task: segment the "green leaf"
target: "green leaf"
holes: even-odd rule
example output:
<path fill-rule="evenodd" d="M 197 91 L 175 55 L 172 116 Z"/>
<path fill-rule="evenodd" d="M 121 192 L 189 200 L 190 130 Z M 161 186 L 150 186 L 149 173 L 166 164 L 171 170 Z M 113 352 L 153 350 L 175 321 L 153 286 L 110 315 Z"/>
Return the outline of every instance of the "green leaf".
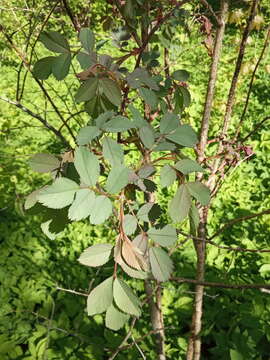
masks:
<path fill-rule="evenodd" d="M 101 313 L 107 310 L 111 305 L 113 301 L 113 277 L 110 277 L 104 281 L 92 290 L 87 299 L 87 309 L 88 315 L 93 315 Z"/>
<path fill-rule="evenodd" d="M 119 86 L 116 81 L 114 81 L 108 78 L 103 78 L 99 80 L 102 86 L 103 91 L 106 97 L 110 102 L 116 106 L 120 106 L 122 98 L 121 91 Z"/>
<path fill-rule="evenodd" d="M 101 266 L 108 262 L 110 256 L 112 251 L 113 246 L 114 245 L 102 243 L 104 244 L 98 244 L 91 246 L 83 251 L 78 260 L 81 264 L 88 266 L 93 267 Z"/>
<path fill-rule="evenodd" d="M 153 109 L 151 110 L 155 110 L 157 106 L 158 100 L 156 95 L 152 90 L 145 88 L 141 87 L 140 89 L 139 87 L 139 93 L 141 97 L 142 97 L 146 104 L 147 104 Z"/>
<path fill-rule="evenodd" d="M 125 235 L 130 235 L 134 233 L 136 231 L 137 227 L 137 220 L 135 216 L 130 214 L 128 214 L 124 216 L 124 223 L 123 221 L 124 232 L 127 234 Z"/>
<path fill-rule="evenodd" d="M 101 113 L 95 120 L 96 126 L 100 128 L 102 128 L 107 121 L 113 117 L 115 113 L 112 111 L 108 111 Z"/>
<path fill-rule="evenodd" d="M 203 205 L 208 205 L 211 199 L 211 194 L 209 188 L 203 184 L 199 182 L 188 182 L 187 185 L 189 191 L 192 196 Z"/>
<path fill-rule="evenodd" d="M 70 48 L 68 42 L 65 38 L 64 36 L 57 32 L 53 31 L 48 31 L 50 32 L 44 32 L 40 34 L 39 40 L 44 44 L 47 49 L 57 53 L 66 53 L 70 51 Z"/>
<path fill-rule="evenodd" d="M 86 148 L 84 147 L 77 147 L 75 151 L 74 161 L 74 165 L 83 183 L 89 186 L 95 186 L 100 174 L 100 168 L 98 158 L 91 152 Z"/>
<path fill-rule="evenodd" d="M 56 233 L 52 232 L 51 232 L 49 227 L 51 222 L 52 222 L 52 219 L 50 219 L 45 222 L 41 223 L 41 226 L 40 226 L 43 233 L 51 240 L 55 240 L 57 235 Z"/>
<path fill-rule="evenodd" d="M 130 129 L 135 127 L 135 126 L 128 118 L 119 115 L 114 117 L 109 121 L 105 123 L 102 127 L 102 128 L 108 132 L 119 132 L 126 131 Z"/>
<path fill-rule="evenodd" d="M 166 252 L 160 248 L 155 247 L 151 247 L 149 250 L 149 258 L 151 266 L 151 270 L 153 275 L 155 279 L 161 282 L 169 280 L 171 274 L 173 270 L 173 264 L 170 258 Z"/>
<path fill-rule="evenodd" d="M 124 152 L 120 144 L 119 145 L 116 141 L 109 137 L 104 137 L 103 142 L 103 155 L 106 160 L 109 161 L 112 166 L 117 166 L 121 164 L 123 162 L 124 158 Z"/>
<path fill-rule="evenodd" d="M 88 28 L 81 28 L 79 35 L 79 39 L 84 49 L 89 53 L 94 49 L 95 42 L 95 38 L 93 32 Z"/>
<path fill-rule="evenodd" d="M 197 136 L 195 132 L 192 128 L 191 126 L 186 124 L 187 125 L 182 125 L 177 128 L 172 134 L 166 135 L 166 138 L 180 145 L 187 147 L 194 147 L 198 141 Z"/>
<path fill-rule="evenodd" d="M 156 144 L 158 145 L 154 147 L 154 151 L 170 151 L 175 150 L 176 146 L 173 143 L 165 141 L 163 141 Z"/>
<path fill-rule="evenodd" d="M 110 200 L 110 199 L 105 196 L 101 195 L 96 197 L 90 216 L 90 223 L 96 225 L 103 223 L 110 216 L 112 212 L 112 204 Z"/>
<path fill-rule="evenodd" d="M 198 210 L 194 204 L 192 202 L 189 213 L 190 232 L 193 236 L 195 236 L 197 235 L 197 231 L 199 224 L 199 215 Z"/>
<path fill-rule="evenodd" d="M 140 139 L 145 147 L 149 149 L 154 145 L 155 141 L 155 134 L 153 128 L 149 125 L 148 125 L 139 129 L 139 135 Z"/>
<path fill-rule="evenodd" d="M 230 360 L 244 360 L 244 358 L 241 353 L 236 350 L 232 349 L 230 349 Z"/>
<path fill-rule="evenodd" d="M 97 126 L 86 126 L 80 129 L 76 139 L 77 139 L 78 146 L 79 145 L 85 145 L 89 144 L 92 140 L 101 134 L 101 132 Z"/>
<path fill-rule="evenodd" d="M 155 173 L 155 171 L 156 171 L 154 166 L 148 164 L 146 165 L 145 165 L 141 168 L 140 169 L 138 173 L 138 176 L 143 179 L 147 178 Z"/>
<path fill-rule="evenodd" d="M 139 317 L 141 314 L 141 309 L 140 311 L 141 304 L 139 300 L 136 295 L 135 295 L 127 284 L 123 281 L 117 278 L 114 280 L 113 289 L 113 297 L 116 304 L 119 308 L 121 310 L 126 313 Z"/>
<path fill-rule="evenodd" d="M 172 75 L 171 75 L 174 80 L 181 81 L 188 81 L 190 75 L 188 74 L 190 73 L 185 70 L 177 70 L 173 72 Z"/>
<path fill-rule="evenodd" d="M 117 193 L 127 185 L 129 181 L 128 178 L 129 173 L 129 169 L 127 168 L 123 165 L 119 165 L 112 168 L 108 176 L 106 184 L 106 190 L 111 194 Z"/>
<path fill-rule="evenodd" d="M 37 61 L 34 66 L 33 69 L 33 76 L 41 80 L 45 80 L 51 75 L 52 71 L 52 65 L 55 59 L 55 57 L 53 56 L 48 56 Z"/>
<path fill-rule="evenodd" d="M 167 225 L 161 229 L 152 228 L 148 231 L 148 235 L 152 240 L 156 242 L 162 246 L 170 246 L 174 245 L 177 240 L 177 235 L 176 231 L 172 226 L 168 225 Z"/>
<path fill-rule="evenodd" d="M 36 190 L 31 193 L 27 196 L 25 200 L 24 209 L 27 210 L 31 208 L 36 204 L 38 200 L 37 197 L 39 193 L 40 189 L 39 189 L 37 190 Z"/>
<path fill-rule="evenodd" d="M 75 100 L 77 103 L 82 102 L 88 101 L 94 97 L 96 96 L 96 94 L 98 86 L 98 82 L 99 82 L 98 78 L 94 77 L 84 81 L 78 90 L 75 96 Z"/>
<path fill-rule="evenodd" d="M 56 79 L 59 80 L 59 81 L 64 79 L 68 74 L 71 62 L 71 54 L 69 53 L 64 53 L 66 54 L 62 54 L 55 58 L 52 64 L 52 72 Z"/>
<path fill-rule="evenodd" d="M 120 261 L 120 265 L 124 272 L 130 276 L 130 277 L 140 279 L 147 279 L 148 277 L 148 273 L 140 270 L 136 270 L 127 265 L 123 260 L 121 263 Z"/>
<path fill-rule="evenodd" d="M 97 56 L 95 52 L 93 52 L 89 53 L 89 54 L 82 51 L 80 51 L 77 55 L 76 57 L 82 69 L 85 70 L 89 69 L 89 68 L 97 63 Z"/>
<path fill-rule="evenodd" d="M 89 216 L 93 208 L 93 205 L 95 200 L 95 196 L 94 192 L 88 189 L 81 189 L 76 192 L 75 199 L 74 201 L 69 209 L 68 216 L 70 220 L 73 220 L 78 221 L 82 219 L 84 219 L 88 216 Z"/>
<path fill-rule="evenodd" d="M 176 179 L 176 173 L 174 169 L 169 165 L 167 165 L 167 164 L 163 166 L 160 173 L 160 181 L 161 187 L 167 187 L 173 184 L 173 183 Z"/>
<path fill-rule="evenodd" d="M 38 153 L 40 154 L 36 154 L 31 158 L 29 160 L 29 164 L 32 170 L 37 172 L 44 173 L 53 171 L 59 168 L 60 166 L 60 161 L 54 155 L 42 153 Z"/>
<path fill-rule="evenodd" d="M 193 172 L 203 172 L 204 170 L 196 161 L 189 159 L 183 159 L 179 161 L 173 166 L 176 168 L 176 169 L 185 175 L 186 175 Z"/>
<path fill-rule="evenodd" d="M 116 331 L 123 327 L 127 321 L 128 321 L 130 316 L 120 311 L 112 304 L 107 310 L 106 313 L 105 321 L 106 327 L 112 330 L 114 330 Z"/>
<path fill-rule="evenodd" d="M 160 130 L 161 134 L 168 134 L 177 128 L 180 124 L 180 122 L 178 117 L 176 114 L 167 112 L 169 113 L 164 114 L 160 122 Z"/>
<path fill-rule="evenodd" d="M 137 214 L 137 218 L 141 221 L 148 222 L 149 220 L 149 219 L 148 215 L 150 211 L 154 204 L 155 203 L 147 203 L 140 207 L 140 208 Z"/>
<path fill-rule="evenodd" d="M 133 118 L 133 122 L 136 126 L 136 127 L 140 128 L 148 125 L 147 121 L 144 119 L 139 110 L 134 107 L 134 106 L 130 104 L 128 107 L 131 113 Z"/>
<path fill-rule="evenodd" d="M 73 201 L 75 193 L 79 188 L 79 185 L 73 181 L 69 179 L 63 177 L 57 179 L 53 184 L 41 190 L 40 191 L 37 197 L 38 201 L 47 207 L 55 209 L 60 209 L 70 205 Z"/>
<path fill-rule="evenodd" d="M 189 106 L 191 102 L 191 98 L 190 93 L 186 87 L 180 86 L 178 89 L 182 97 L 183 107 L 187 107 Z"/>
<path fill-rule="evenodd" d="M 174 197 L 171 201 L 169 205 L 169 214 L 173 221 L 176 222 L 182 222 L 186 217 L 188 215 L 191 204 L 191 197 L 187 187 L 185 184 L 181 184 L 183 185 L 180 185 Z"/>

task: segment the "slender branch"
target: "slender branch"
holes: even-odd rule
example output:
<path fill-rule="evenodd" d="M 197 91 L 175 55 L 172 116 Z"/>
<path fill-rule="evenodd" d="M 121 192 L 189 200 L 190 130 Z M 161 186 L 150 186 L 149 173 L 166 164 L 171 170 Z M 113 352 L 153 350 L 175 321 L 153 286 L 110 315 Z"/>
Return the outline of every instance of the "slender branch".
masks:
<path fill-rule="evenodd" d="M 229 284 L 216 282 L 200 281 L 193 279 L 184 278 L 180 277 L 173 277 L 169 280 L 179 283 L 190 283 L 198 285 L 200 285 L 208 287 L 215 287 L 233 289 L 244 289 L 242 290 L 249 289 L 270 289 L 270 285 L 268 284 Z"/>
<path fill-rule="evenodd" d="M 56 289 L 57 290 L 63 291 L 77 295 L 83 296 L 87 297 L 89 295 L 86 293 L 78 292 L 74 290 L 62 288 L 57 286 Z"/>
<path fill-rule="evenodd" d="M 266 50 L 270 42 L 270 27 L 269 25 L 267 32 L 266 38 L 261 52 L 259 57 L 252 74 L 246 99 L 244 107 L 238 126 L 236 130 L 235 138 L 233 139 L 237 139 L 238 136 L 240 131 L 241 126 L 244 120 L 247 109 L 248 106 L 251 93 L 253 84 L 257 70 L 264 56 Z"/>
<path fill-rule="evenodd" d="M 270 116 L 266 116 L 268 117 L 265 117 L 262 121 L 258 123 L 252 131 L 245 137 L 241 140 L 243 144 L 252 134 L 253 136 L 254 132 L 255 134 L 256 132 L 264 123 L 265 122 L 270 119 Z"/>
<path fill-rule="evenodd" d="M 218 26 L 219 24 L 220 26 L 222 25 L 221 20 L 222 22 L 221 17 L 219 18 L 216 14 L 211 5 L 205 0 L 200 0 L 203 5 L 207 8 L 215 20 Z"/>
<path fill-rule="evenodd" d="M 258 213 L 245 216 L 235 219 L 232 220 L 227 223 L 223 226 L 215 233 L 211 236 L 209 240 L 211 240 L 217 236 L 228 228 L 229 228 L 239 222 L 241 222 L 250 219 L 255 218 L 262 215 L 269 214 L 270 214 L 270 209 L 268 209 Z"/>
<path fill-rule="evenodd" d="M 214 47 L 212 60 L 206 96 L 203 114 L 201 125 L 200 137 L 200 141 L 198 147 L 198 161 L 201 162 L 204 160 L 204 154 L 207 143 L 208 137 L 209 125 L 209 121 L 211 113 L 217 77 L 217 71 L 221 53 L 224 34 L 225 28 L 225 23 L 226 15 L 228 11 L 228 1 L 222 1 L 221 8 L 221 13 L 220 18 L 218 21 L 219 26 L 216 32 L 215 42 Z"/>
<path fill-rule="evenodd" d="M 33 112 L 20 103 L 19 102 L 8 99 L 9 98 L 0 97 L 0 100 L 4 101 L 10 104 L 14 105 L 20 109 L 24 112 L 40 121 L 43 125 L 46 128 L 51 131 L 68 147 L 70 147 L 70 145 L 69 143 L 62 134 L 61 132 L 60 132 L 55 128 L 51 125 L 42 117 L 40 115 Z"/>
<path fill-rule="evenodd" d="M 74 16 L 74 15 L 71 10 L 67 0 L 62 0 L 64 8 L 65 8 L 65 10 L 71 21 L 75 30 L 75 31 L 79 32 L 80 30 L 80 23 L 79 25 L 77 21 Z"/>

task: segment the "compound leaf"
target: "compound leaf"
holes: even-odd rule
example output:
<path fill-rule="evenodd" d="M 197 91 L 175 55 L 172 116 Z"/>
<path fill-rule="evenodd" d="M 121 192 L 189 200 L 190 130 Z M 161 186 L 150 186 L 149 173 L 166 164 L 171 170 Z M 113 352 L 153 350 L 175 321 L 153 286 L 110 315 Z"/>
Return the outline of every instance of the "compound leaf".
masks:
<path fill-rule="evenodd" d="M 71 54 L 69 53 L 64 53 L 66 54 L 62 54 L 56 57 L 55 58 L 52 64 L 52 72 L 56 79 L 59 80 L 59 81 L 64 79 L 68 74 L 71 62 Z"/>
<path fill-rule="evenodd" d="M 79 35 L 79 39 L 84 49 L 89 53 L 94 49 L 95 42 L 95 38 L 93 32 L 88 28 L 81 28 Z"/>
<path fill-rule="evenodd" d="M 114 245 L 108 244 L 96 244 L 84 250 L 82 254 L 80 256 L 78 260 L 81 264 L 88 266 L 94 267 L 101 266 L 108 262 L 113 246 Z"/>
<path fill-rule="evenodd" d="M 102 223 L 111 215 L 112 211 L 112 204 L 110 199 L 103 195 L 96 197 L 91 211 L 90 218 L 90 223 L 93 224 L 97 225 Z"/>
<path fill-rule="evenodd" d="M 88 189 L 81 189 L 76 192 L 76 193 L 74 202 L 72 204 L 69 209 L 68 216 L 70 220 L 73 220 L 78 221 L 85 218 L 90 215 L 91 211 L 92 211 L 95 199 L 95 195 L 94 192 Z"/>
<path fill-rule="evenodd" d="M 112 168 L 108 176 L 106 184 L 106 190 L 111 194 L 117 193 L 127 185 L 129 181 L 128 177 L 129 175 L 129 169 L 127 168 L 123 165 L 119 165 Z"/>
<path fill-rule="evenodd" d="M 95 186 L 99 176 L 100 172 L 100 168 L 98 158 L 91 152 L 86 148 L 81 146 L 76 148 L 75 152 L 74 161 L 74 165 L 83 183 L 89 186 Z"/>
<path fill-rule="evenodd" d="M 87 309 L 88 315 L 93 315 L 101 313 L 105 311 L 109 308 L 113 301 L 113 277 L 110 277 L 104 281 L 92 290 L 89 295 L 87 299 Z"/>
<path fill-rule="evenodd" d="M 114 81 L 108 78 L 104 78 L 100 79 L 100 83 L 101 81 L 103 91 L 106 97 L 110 102 L 116 106 L 120 106 L 122 97 L 120 88 L 116 81 Z"/>
<path fill-rule="evenodd" d="M 65 38 L 64 36 L 57 32 L 53 31 L 48 31 L 50 32 L 44 32 L 40 34 L 39 40 L 44 44 L 47 49 L 57 53 L 66 53 L 70 51 L 70 48 L 68 42 Z"/>
<path fill-rule="evenodd" d="M 82 102 L 88 101 L 97 95 L 96 94 L 97 90 L 99 81 L 98 78 L 94 77 L 91 78 L 86 80 L 85 80 L 80 87 L 77 92 L 75 96 L 75 100 L 77 103 Z"/>
<path fill-rule="evenodd" d="M 48 56 L 37 61 L 34 66 L 33 69 L 33 76 L 41 80 L 45 80 L 51 75 L 52 71 L 52 65 L 55 59 L 55 57 L 53 56 Z"/>
<path fill-rule="evenodd" d="M 173 270 L 173 264 L 170 258 L 166 252 L 160 248 L 155 247 L 151 247 L 149 250 L 149 258 L 151 266 L 151 270 L 153 275 L 155 279 L 162 282 L 165 281 L 169 280 L 171 274 Z"/>
<path fill-rule="evenodd" d="M 135 295 L 127 284 L 123 281 L 117 278 L 114 280 L 113 289 L 113 297 L 116 304 L 119 308 L 121 310 L 126 313 L 139 317 L 141 314 L 141 309 L 140 311 L 141 304 L 139 300 L 136 295 Z"/>
<path fill-rule="evenodd" d="M 172 246 L 177 240 L 177 236 L 176 229 L 169 225 L 167 225 L 161 229 L 152 228 L 148 231 L 148 235 L 152 240 L 156 242 L 162 246 Z"/>
<path fill-rule="evenodd" d="M 108 309 L 107 308 L 105 320 L 106 327 L 112 330 L 114 330 L 116 331 L 123 327 L 127 321 L 128 321 L 130 316 L 120 311 L 119 311 L 112 303 Z"/>

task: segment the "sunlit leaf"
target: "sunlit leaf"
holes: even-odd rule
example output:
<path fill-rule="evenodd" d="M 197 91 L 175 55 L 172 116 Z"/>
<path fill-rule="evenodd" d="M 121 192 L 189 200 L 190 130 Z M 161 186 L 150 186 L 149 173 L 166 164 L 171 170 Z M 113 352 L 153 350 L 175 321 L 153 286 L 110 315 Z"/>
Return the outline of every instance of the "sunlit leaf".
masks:
<path fill-rule="evenodd" d="M 178 116 L 176 114 L 167 112 L 169 113 L 164 114 L 160 122 L 160 132 L 163 134 L 168 134 L 177 128 L 180 124 Z"/>
<path fill-rule="evenodd" d="M 101 195 L 102 196 L 96 196 L 90 216 L 90 223 L 93 224 L 97 225 L 102 223 L 111 215 L 112 211 L 112 204 L 110 199 L 105 196 Z"/>
<path fill-rule="evenodd" d="M 100 168 L 98 158 L 91 152 L 86 148 L 81 146 L 76 148 L 75 152 L 74 161 L 74 165 L 77 171 L 80 176 L 82 182 L 87 185 L 91 186 L 95 186 L 99 176 L 100 172 Z"/>
<path fill-rule="evenodd" d="M 113 245 L 109 244 L 96 244 L 84 250 L 82 254 L 80 256 L 78 260 L 81 264 L 88 266 L 94 267 L 101 266 L 108 262 L 110 256 L 112 251 Z"/>
<path fill-rule="evenodd" d="M 110 277 L 104 281 L 92 290 L 89 295 L 87 299 L 87 309 L 88 315 L 93 315 L 101 313 L 105 311 L 109 308 L 113 301 L 113 277 Z"/>
<path fill-rule="evenodd" d="M 106 190 L 111 194 L 117 193 L 122 189 L 128 184 L 128 181 L 129 169 L 127 168 L 123 165 L 118 165 L 120 166 L 114 166 L 111 170 L 108 176 L 106 184 Z"/>
<path fill-rule="evenodd" d="M 183 159 L 174 164 L 174 166 L 175 168 L 185 175 L 194 172 L 203 172 L 204 170 L 196 161 L 189 159 Z"/>
<path fill-rule="evenodd" d="M 57 209 L 63 208 L 71 204 L 73 201 L 75 193 L 79 188 L 79 185 L 73 181 L 69 179 L 63 177 L 57 179 L 53 184 L 41 190 L 40 191 L 37 197 L 39 202 L 46 206 L 50 208 Z"/>
<path fill-rule="evenodd" d="M 113 289 L 113 297 L 116 304 L 119 308 L 121 310 L 126 313 L 139 317 L 141 314 L 141 309 L 140 311 L 141 304 L 139 300 L 136 295 L 135 295 L 127 284 L 123 281 L 117 278 L 114 280 Z"/>
<path fill-rule="evenodd" d="M 104 137 L 102 145 L 103 145 L 103 155 L 106 160 L 109 161 L 112 166 L 116 166 L 121 164 L 123 162 L 124 156 L 124 152 L 120 144 L 119 145 L 116 141 L 109 137 Z"/>
<path fill-rule="evenodd" d="M 190 182 L 186 184 L 191 195 L 203 205 L 208 205 L 210 201 L 211 197 L 210 189 L 205 185 L 199 182 Z"/>
<path fill-rule="evenodd" d="M 173 264 L 170 258 L 166 252 L 160 248 L 155 247 L 151 247 L 149 250 L 149 257 L 151 266 L 151 270 L 153 275 L 155 279 L 161 282 L 169 280 L 170 277 L 173 270 Z"/>
<path fill-rule="evenodd" d="M 68 216 L 70 220 L 74 220 L 77 221 L 85 218 L 90 215 L 91 211 L 92 211 L 95 200 L 95 196 L 94 192 L 88 189 L 81 189 L 76 192 L 76 193 L 74 202 L 72 204 L 69 209 Z"/>
<path fill-rule="evenodd" d="M 126 235 L 130 235 L 134 233 L 136 231 L 137 227 L 137 220 L 135 216 L 130 214 L 128 214 L 124 216 L 124 220 L 123 224 L 124 230 L 126 234 Z"/>
<path fill-rule="evenodd" d="M 78 145 L 86 145 L 90 143 L 93 139 L 100 135 L 101 132 L 97 126 L 86 126 L 82 128 L 81 128 L 77 136 L 77 141 Z"/>
<path fill-rule="evenodd" d="M 38 153 L 33 156 L 33 157 L 29 159 L 29 164 L 32 170 L 37 172 L 44 173 L 53 171 L 60 167 L 60 162 L 58 158 L 53 155 L 49 154 L 42 153 Z"/>
<path fill-rule="evenodd" d="M 112 304 L 111 305 L 107 310 L 106 312 L 105 323 L 106 327 L 112 330 L 114 330 L 116 331 L 123 327 L 127 321 L 128 321 L 130 316 L 120 311 Z"/>
<path fill-rule="evenodd" d="M 172 133 L 166 136 L 167 139 L 172 141 L 180 145 L 188 147 L 194 147 L 198 141 L 197 135 L 190 125 L 184 124 L 186 125 L 181 125 Z"/>
<path fill-rule="evenodd" d="M 170 246 L 174 245 L 177 240 L 177 236 L 176 229 L 169 225 L 167 225 L 161 229 L 151 228 L 148 232 L 148 237 L 162 246 Z"/>
<path fill-rule="evenodd" d="M 173 221 L 176 222 L 181 222 L 185 219 L 188 214 L 191 204 L 191 198 L 190 194 L 186 185 L 182 184 L 183 185 L 180 185 L 174 197 L 171 201 L 169 205 L 169 214 Z"/>

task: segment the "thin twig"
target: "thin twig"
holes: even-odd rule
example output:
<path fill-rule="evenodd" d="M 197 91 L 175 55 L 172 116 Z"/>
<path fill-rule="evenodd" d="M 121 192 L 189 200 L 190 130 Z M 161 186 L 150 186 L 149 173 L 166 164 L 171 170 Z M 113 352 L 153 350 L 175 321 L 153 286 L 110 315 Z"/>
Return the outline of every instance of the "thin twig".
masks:
<path fill-rule="evenodd" d="M 190 283 L 198 285 L 202 285 L 208 287 L 215 287 L 233 289 L 244 289 L 242 290 L 249 289 L 270 289 L 270 285 L 268 284 L 229 284 L 216 282 L 200 281 L 193 279 L 184 278 L 180 277 L 171 277 L 170 281 L 174 281 L 180 283 Z"/>
<path fill-rule="evenodd" d="M 203 5 L 207 8 L 215 20 L 217 24 L 218 25 L 222 26 L 221 22 L 221 18 L 218 17 L 214 11 L 211 5 L 205 0 L 200 0 Z"/>
<path fill-rule="evenodd" d="M 63 291 L 77 295 L 88 297 L 89 294 L 80 292 L 74 290 L 62 288 L 57 286 L 56 289 L 57 290 Z"/>
<path fill-rule="evenodd" d="M 80 30 L 80 23 L 79 25 L 73 14 L 67 1 L 68 0 L 62 0 L 64 8 L 65 8 L 66 12 L 70 19 L 74 27 L 75 31 L 79 32 Z"/>

